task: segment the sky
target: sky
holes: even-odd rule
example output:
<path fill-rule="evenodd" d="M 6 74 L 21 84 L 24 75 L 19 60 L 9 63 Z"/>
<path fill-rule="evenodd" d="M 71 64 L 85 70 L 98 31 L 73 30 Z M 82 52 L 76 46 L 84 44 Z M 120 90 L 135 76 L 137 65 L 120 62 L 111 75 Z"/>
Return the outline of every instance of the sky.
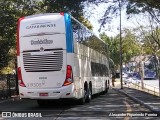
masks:
<path fill-rule="evenodd" d="M 94 28 L 93 27 L 93 31 L 98 37 L 99 35 L 99 34 L 98 30 L 100 26 L 100 24 L 98 22 L 99 19 L 102 18 L 103 15 L 105 11 L 107 5 L 106 4 L 102 4 L 98 6 L 92 5 L 91 4 L 89 8 L 85 8 L 85 12 L 86 10 L 85 15 L 85 16 L 89 16 L 87 15 L 90 14 L 90 17 L 87 19 L 90 21 Z M 135 15 L 131 17 L 133 18 L 127 19 L 127 16 L 125 14 L 125 10 L 122 11 L 121 21 L 122 25 L 122 29 L 127 28 L 135 28 L 141 25 L 147 26 L 145 25 L 149 24 L 147 19 L 146 17 L 145 19 L 143 15 Z M 105 31 L 104 29 L 100 32 L 105 32 L 107 35 L 111 37 L 112 36 L 117 36 L 115 35 L 119 34 L 120 21 L 120 17 L 118 15 L 118 17 L 113 19 L 111 23 L 109 23 L 106 25 L 105 26 Z"/>

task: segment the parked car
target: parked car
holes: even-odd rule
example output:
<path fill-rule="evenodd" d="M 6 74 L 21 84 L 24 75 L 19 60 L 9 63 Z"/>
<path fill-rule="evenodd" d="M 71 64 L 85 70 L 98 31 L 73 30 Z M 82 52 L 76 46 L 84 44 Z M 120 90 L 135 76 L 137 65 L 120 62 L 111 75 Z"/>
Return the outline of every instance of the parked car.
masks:
<path fill-rule="evenodd" d="M 124 84 L 132 83 L 137 84 L 139 84 L 141 82 L 141 78 L 139 73 L 135 72 L 131 73 L 128 73 L 126 78 L 124 80 Z"/>

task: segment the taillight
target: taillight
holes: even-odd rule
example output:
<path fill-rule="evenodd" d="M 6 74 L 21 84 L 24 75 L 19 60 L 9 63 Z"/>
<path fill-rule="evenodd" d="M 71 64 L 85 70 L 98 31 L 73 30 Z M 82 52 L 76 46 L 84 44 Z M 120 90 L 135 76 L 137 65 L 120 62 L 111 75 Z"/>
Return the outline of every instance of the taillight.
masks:
<path fill-rule="evenodd" d="M 21 69 L 22 68 L 18 67 L 18 82 L 20 86 L 25 87 L 26 87 L 22 79 Z"/>
<path fill-rule="evenodd" d="M 64 16 L 64 13 L 62 12 L 61 11 L 60 15 Z"/>
<path fill-rule="evenodd" d="M 72 71 L 72 67 L 69 65 L 67 65 L 66 76 L 65 82 L 64 82 L 63 86 L 66 86 L 71 84 L 72 82 L 73 84 L 73 78 Z"/>

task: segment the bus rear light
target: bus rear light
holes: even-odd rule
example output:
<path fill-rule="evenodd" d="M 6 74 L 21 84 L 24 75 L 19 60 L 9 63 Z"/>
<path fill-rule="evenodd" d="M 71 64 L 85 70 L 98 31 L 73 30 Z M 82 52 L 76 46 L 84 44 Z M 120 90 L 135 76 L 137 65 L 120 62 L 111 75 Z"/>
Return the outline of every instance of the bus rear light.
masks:
<path fill-rule="evenodd" d="M 61 11 L 60 15 L 64 16 L 64 13 L 62 12 Z"/>
<path fill-rule="evenodd" d="M 72 82 L 73 84 L 73 78 L 72 71 L 72 67 L 69 65 L 67 65 L 66 76 L 65 82 L 64 82 L 63 86 L 66 86 L 71 84 Z"/>
<path fill-rule="evenodd" d="M 25 87 L 26 87 L 22 79 L 21 71 L 21 67 L 18 67 L 18 82 L 20 86 Z"/>
<path fill-rule="evenodd" d="M 19 85 L 22 87 L 26 87 L 23 81 L 24 80 L 18 80 Z"/>

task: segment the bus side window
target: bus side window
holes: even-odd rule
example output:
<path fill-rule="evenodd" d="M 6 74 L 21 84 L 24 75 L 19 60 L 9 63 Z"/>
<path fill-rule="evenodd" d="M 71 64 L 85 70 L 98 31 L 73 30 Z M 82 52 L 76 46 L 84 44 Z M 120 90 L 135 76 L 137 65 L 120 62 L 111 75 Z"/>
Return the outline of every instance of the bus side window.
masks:
<path fill-rule="evenodd" d="M 74 39 L 77 41 L 78 41 L 78 34 L 79 28 L 78 24 L 73 21 L 72 22 L 73 34 Z"/>

